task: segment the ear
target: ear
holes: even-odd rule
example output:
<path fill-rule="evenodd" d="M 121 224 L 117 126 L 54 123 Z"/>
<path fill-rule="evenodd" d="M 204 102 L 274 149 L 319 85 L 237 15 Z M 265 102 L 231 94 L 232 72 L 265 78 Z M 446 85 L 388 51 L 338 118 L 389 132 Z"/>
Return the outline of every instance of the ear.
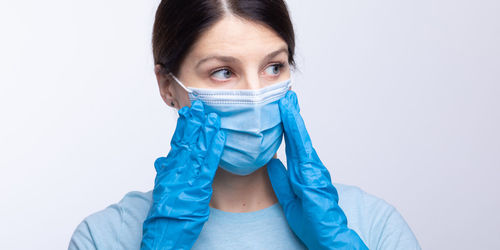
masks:
<path fill-rule="evenodd" d="M 160 93 L 162 98 L 167 105 L 175 108 L 178 106 L 175 95 L 173 84 L 173 80 L 170 76 L 170 75 L 164 73 L 163 70 L 163 66 L 158 64 L 157 64 L 154 69 L 158 84 Z"/>

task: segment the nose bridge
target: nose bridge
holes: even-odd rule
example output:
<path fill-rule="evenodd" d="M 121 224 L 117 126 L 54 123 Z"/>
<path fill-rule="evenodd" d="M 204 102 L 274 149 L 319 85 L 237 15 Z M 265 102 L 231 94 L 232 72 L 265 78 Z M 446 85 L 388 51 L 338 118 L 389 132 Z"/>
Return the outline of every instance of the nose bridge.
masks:
<path fill-rule="evenodd" d="M 245 87 L 243 88 L 251 90 L 256 90 L 262 88 L 262 84 L 258 75 L 259 74 L 247 74 L 245 78 L 244 79 L 244 86 L 241 87 Z"/>

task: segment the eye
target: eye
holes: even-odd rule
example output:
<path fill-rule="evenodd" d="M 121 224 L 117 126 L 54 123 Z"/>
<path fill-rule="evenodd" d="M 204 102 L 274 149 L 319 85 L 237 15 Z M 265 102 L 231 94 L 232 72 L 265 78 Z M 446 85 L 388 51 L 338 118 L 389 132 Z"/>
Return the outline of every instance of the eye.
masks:
<path fill-rule="evenodd" d="M 280 71 L 281 73 L 281 69 L 284 65 L 282 63 L 279 63 L 271 65 L 265 69 L 265 73 L 269 75 L 274 76 L 279 75 Z"/>
<path fill-rule="evenodd" d="M 228 69 L 219 69 L 221 70 L 216 70 L 210 75 L 218 80 L 226 80 L 230 78 L 234 74 Z"/>

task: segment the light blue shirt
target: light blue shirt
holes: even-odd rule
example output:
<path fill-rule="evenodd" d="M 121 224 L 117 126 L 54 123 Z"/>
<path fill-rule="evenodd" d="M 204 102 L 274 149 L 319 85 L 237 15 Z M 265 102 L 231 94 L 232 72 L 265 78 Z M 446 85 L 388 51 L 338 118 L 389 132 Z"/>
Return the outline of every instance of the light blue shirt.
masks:
<path fill-rule="evenodd" d="M 261 210 L 245 213 L 233 213 L 223 211 L 210 207 L 210 215 L 192 249 L 307 249 L 290 229 L 280 205 L 277 203 L 271 206 Z M 70 250 L 83 249 L 139 249 L 142 238 L 142 226 L 152 202 L 152 191 L 144 192 L 129 192 L 121 201 L 87 217 L 79 224 L 72 236 L 69 247 Z M 383 200 L 366 193 L 357 187 L 340 184 L 334 184 L 339 194 L 339 204 L 347 216 L 349 228 L 355 230 L 369 249 L 402 249 L 406 250 L 421 249 L 413 233 L 405 221 L 395 208 Z"/>

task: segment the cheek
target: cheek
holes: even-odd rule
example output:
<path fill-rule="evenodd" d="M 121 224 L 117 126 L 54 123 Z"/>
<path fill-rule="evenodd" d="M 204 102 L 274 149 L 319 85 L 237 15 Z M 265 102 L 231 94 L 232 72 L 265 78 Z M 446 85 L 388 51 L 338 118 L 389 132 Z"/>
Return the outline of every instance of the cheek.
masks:
<path fill-rule="evenodd" d="M 185 106 L 189 106 L 190 108 L 191 104 L 189 98 L 186 96 L 179 100 L 179 104 L 181 108 Z"/>
<path fill-rule="evenodd" d="M 191 104 L 190 99 L 189 101 L 189 97 L 187 93 L 187 92 L 182 89 L 177 89 L 176 94 L 176 100 L 179 106 L 179 109 L 186 106 L 190 106 Z"/>

